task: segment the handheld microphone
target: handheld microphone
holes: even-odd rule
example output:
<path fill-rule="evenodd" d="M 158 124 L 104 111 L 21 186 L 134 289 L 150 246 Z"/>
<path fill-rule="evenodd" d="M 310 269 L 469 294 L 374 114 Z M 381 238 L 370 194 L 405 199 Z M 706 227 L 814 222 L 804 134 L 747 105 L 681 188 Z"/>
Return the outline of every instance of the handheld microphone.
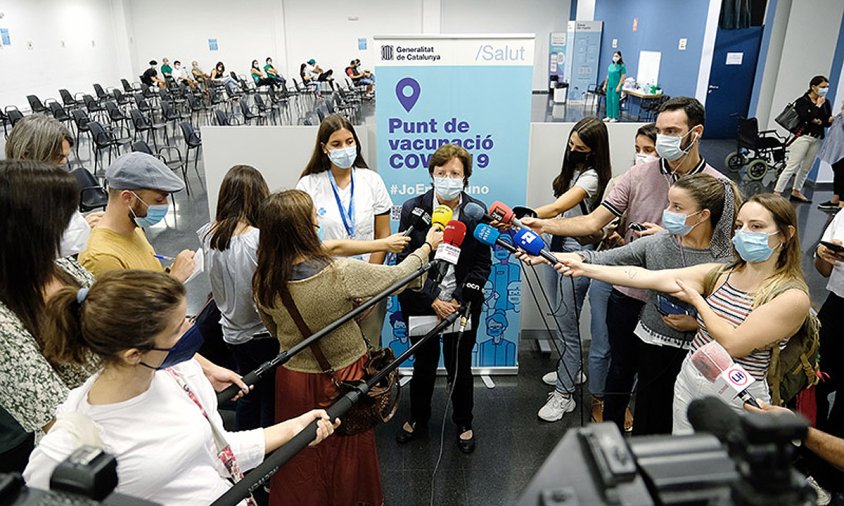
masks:
<path fill-rule="evenodd" d="M 515 206 L 512 208 L 515 218 L 520 219 L 526 217 L 536 218 L 538 216 L 535 210 L 531 208 L 524 206 Z"/>
<path fill-rule="evenodd" d="M 463 333 L 470 320 L 471 309 L 473 302 L 483 300 L 483 293 L 482 288 L 478 283 L 468 282 L 463 283 L 461 297 L 465 305 L 465 308 L 462 312 L 458 333 Z"/>
<path fill-rule="evenodd" d="M 547 250 L 544 241 L 534 232 L 526 228 L 522 228 L 515 232 L 513 238 L 514 242 L 517 246 L 533 256 L 540 256 L 549 261 L 553 265 L 560 263 L 554 254 Z"/>
<path fill-rule="evenodd" d="M 432 220 L 431 216 L 423 209 L 419 207 L 415 207 L 412 211 L 410 221 L 411 223 L 407 230 L 403 231 L 403 236 L 408 236 L 416 229 L 426 229 L 431 226 Z"/>
<path fill-rule="evenodd" d="M 743 401 L 755 407 L 760 407 L 754 396 L 746 390 L 756 381 L 741 365 L 735 363 L 727 351 L 716 341 L 711 341 L 694 352 L 691 357 L 691 361 L 695 368 L 709 381 L 715 384 L 719 396 L 727 402 L 731 402 L 734 398 L 738 397 Z"/>
<path fill-rule="evenodd" d="M 443 235 L 443 241 L 437 249 L 434 259 L 438 264 L 438 270 L 434 279 L 435 283 L 439 284 L 447 272 L 449 266 L 456 266 L 460 255 L 462 243 L 465 237 L 466 231 L 466 224 L 457 220 L 450 220 L 445 228 Z"/>
<path fill-rule="evenodd" d="M 438 230 L 444 230 L 447 224 L 451 221 L 453 213 L 452 209 L 450 207 L 443 205 L 439 205 L 434 208 L 431 216 L 431 220 L 434 226 L 438 228 Z"/>
<path fill-rule="evenodd" d="M 515 217 L 513 210 L 508 206 L 500 201 L 496 201 L 489 207 L 489 215 L 496 220 L 506 224 L 510 224 L 522 228 L 522 225 L 519 219 Z"/>
<path fill-rule="evenodd" d="M 463 207 L 462 212 L 463 216 L 465 216 L 467 220 L 473 223 L 482 223 L 480 222 L 488 223 L 493 219 L 487 215 L 482 206 L 474 202 L 469 202 Z"/>
<path fill-rule="evenodd" d="M 474 236 L 480 243 L 491 247 L 497 245 L 503 248 L 512 254 L 516 253 L 517 249 L 511 244 L 501 239 L 500 238 L 500 232 L 492 226 L 482 223 L 477 225 L 474 231 Z"/>

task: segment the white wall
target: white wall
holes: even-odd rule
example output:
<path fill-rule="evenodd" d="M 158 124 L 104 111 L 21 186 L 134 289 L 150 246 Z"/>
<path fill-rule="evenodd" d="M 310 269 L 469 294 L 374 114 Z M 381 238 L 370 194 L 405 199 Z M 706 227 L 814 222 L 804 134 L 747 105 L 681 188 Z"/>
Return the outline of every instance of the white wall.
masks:
<path fill-rule="evenodd" d="M 570 0 L 442 0 L 442 33 L 532 33 L 536 34 L 535 57 L 532 86 L 534 90 L 546 90 L 548 86 L 548 50 L 549 34 L 553 32 L 566 31 L 570 10 Z"/>
<path fill-rule="evenodd" d="M 575 15 L 577 20 L 584 21 L 593 21 L 595 13 L 596 0 L 578 0 L 577 6 Z"/>
<path fill-rule="evenodd" d="M 111 0 L 68 0 L 60 2 L 45 0 L 28 0 L 0 3 L 0 10 L 4 15 L 0 22 L 0 27 L 9 29 L 11 44 L 0 49 L 0 106 L 15 105 L 22 109 L 29 107 L 25 97 L 32 93 L 43 100 L 47 98 L 59 99 L 58 88 L 67 88 L 73 93 L 81 91 L 93 94 L 92 84 L 98 82 L 106 86 L 119 85 L 119 67 L 114 63 L 128 58 L 116 37 Z M 28 49 L 27 42 L 32 42 L 32 49 Z"/>

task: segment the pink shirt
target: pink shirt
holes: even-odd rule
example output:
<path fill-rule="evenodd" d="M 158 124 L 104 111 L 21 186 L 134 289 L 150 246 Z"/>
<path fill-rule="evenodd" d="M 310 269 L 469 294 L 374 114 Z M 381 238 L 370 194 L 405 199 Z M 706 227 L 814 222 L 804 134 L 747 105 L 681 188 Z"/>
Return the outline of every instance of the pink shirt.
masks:
<path fill-rule="evenodd" d="M 670 185 L 678 179 L 678 175 L 673 172 L 663 158 L 652 162 L 635 165 L 620 177 L 610 193 L 601 204 L 616 216 L 620 217 L 627 211 L 626 224 L 649 222 L 661 224 L 663 211 L 668 205 L 667 195 Z M 721 179 L 728 179 L 702 159 L 688 174 L 706 173 Z M 648 301 L 647 290 L 615 286 L 614 288 L 628 296 L 643 301 Z M 628 228 L 624 234 L 625 242 L 634 240 L 633 231 Z"/>

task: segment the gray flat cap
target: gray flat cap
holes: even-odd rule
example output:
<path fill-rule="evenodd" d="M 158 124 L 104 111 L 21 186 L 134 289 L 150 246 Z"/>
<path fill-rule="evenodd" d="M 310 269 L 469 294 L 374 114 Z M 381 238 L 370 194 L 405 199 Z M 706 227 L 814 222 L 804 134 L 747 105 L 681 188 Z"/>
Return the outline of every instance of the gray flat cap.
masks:
<path fill-rule="evenodd" d="M 132 190 L 149 189 L 170 193 L 183 190 L 185 186 L 183 181 L 173 173 L 171 169 L 156 157 L 140 152 L 133 152 L 119 156 L 106 170 L 106 177 L 109 187 L 120 190 Z"/>

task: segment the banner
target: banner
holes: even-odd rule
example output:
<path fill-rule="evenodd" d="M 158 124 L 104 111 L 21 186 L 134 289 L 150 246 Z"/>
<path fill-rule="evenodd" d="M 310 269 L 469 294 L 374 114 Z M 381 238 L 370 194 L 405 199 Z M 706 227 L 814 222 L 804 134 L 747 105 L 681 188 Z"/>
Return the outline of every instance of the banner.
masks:
<path fill-rule="evenodd" d="M 489 205 L 497 199 L 512 206 L 525 203 L 528 165 L 534 35 L 496 36 L 422 36 L 374 37 L 374 46 L 379 59 L 377 64 L 376 115 L 378 169 L 393 199 L 392 228 L 397 231 L 401 204 L 431 189 L 428 160 L 438 147 L 447 143 L 461 144 L 473 157 L 473 172 L 466 192 Z M 505 250 L 495 248 L 492 257 L 492 272 L 484 290 L 484 303 L 472 365 L 484 372 L 514 372 L 517 367 L 521 286 L 519 263 Z M 382 337 L 384 346 L 390 346 L 397 354 L 409 347 L 407 331 L 397 300 L 391 296 Z"/>
<path fill-rule="evenodd" d="M 598 66 L 600 58 L 600 53 L 603 21 L 568 21 L 565 74 L 569 85 L 569 99 L 575 101 L 583 100 L 590 85 L 596 85 L 599 72 Z"/>
<path fill-rule="evenodd" d="M 552 75 L 557 77 L 558 82 L 565 82 L 565 71 L 567 36 L 567 32 L 552 32 L 549 36 L 549 82 Z"/>

